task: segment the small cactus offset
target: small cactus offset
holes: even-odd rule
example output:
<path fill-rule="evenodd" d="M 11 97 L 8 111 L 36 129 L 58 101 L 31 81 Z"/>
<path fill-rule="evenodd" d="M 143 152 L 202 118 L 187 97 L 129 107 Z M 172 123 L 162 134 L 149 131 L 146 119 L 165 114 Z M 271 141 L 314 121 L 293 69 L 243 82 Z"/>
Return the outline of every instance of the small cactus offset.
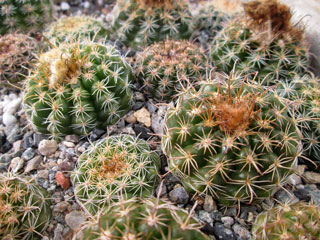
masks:
<path fill-rule="evenodd" d="M 302 240 L 300 239 L 316 240 L 320 239 L 320 207 L 316 205 L 312 204 L 307 204 L 303 202 L 300 202 L 292 204 L 284 204 L 273 208 L 266 212 L 261 213 L 256 219 L 252 229 L 253 239 L 256 240 Z"/>
<path fill-rule="evenodd" d="M 151 44 L 154 42 L 161 41 L 167 39 L 188 39 L 192 33 L 192 17 L 189 11 L 189 6 L 187 0 L 118 0 L 113 12 L 113 24 L 112 22 L 113 29 L 119 40 L 123 42 L 126 46 L 135 47 L 133 48 Z"/>
<path fill-rule="evenodd" d="M 113 201 L 118 197 L 118 194 L 122 193 L 128 197 L 135 196 L 151 195 L 155 181 L 157 181 L 157 167 L 160 161 L 158 156 L 155 152 L 151 151 L 149 147 L 145 141 L 129 135 L 118 135 L 108 137 L 94 144 L 84 153 L 79 157 L 78 166 L 73 172 L 71 177 L 74 188 L 76 197 L 78 201 L 90 214 L 95 215 L 103 207 Z"/>
<path fill-rule="evenodd" d="M 309 73 L 302 76 L 296 74 L 289 80 L 280 82 L 277 89 L 279 96 L 288 100 L 289 108 L 292 112 L 292 115 L 296 122 L 296 124 L 302 133 L 303 153 L 301 160 L 305 163 L 311 166 L 311 168 L 315 168 L 314 163 L 318 165 L 318 172 L 320 168 L 320 86 L 319 79 L 311 73 Z"/>
<path fill-rule="evenodd" d="M 24 97 L 24 103 L 26 111 L 35 129 L 42 133 L 51 133 L 53 137 L 70 134 L 87 135 L 96 127 L 104 129 L 109 125 L 116 123 L 120 118 L 129 111 L 132 99 L 132 92 L 130 88 L 130 83 L 132 80 L 132 72 L 131 68 L 120 54 L 114 47 L 91 42 L 73 43 L 63 44 L 41 55 L 35 69 L 32 74 L 28 77 Z"/>
<path fill-rule="evenodd" d="M 88 39 L 97 41 L 100 40 L 105 40 L 109 38 L 109 32 L 104 28 L 103 23 L 99 20 L 93 17 L 89 16 L 71 16 L 69 17 L 61 18 L 56 21 L 49 26 L 43 35 L 48 38 L 50 42 L 57 43 L 61 43 L 67 41 L 72 41 L 76 39 Z"/>
<path fill-rule="evenodd" d="M 201 225 L 192 217 L 192 213 L 188 213 L 184 210 L 178 208 L 170 204 L 155 198 L 145 199 L 141 200 L 135 198 L 124 201 L 123 200 L 108 207 L 96 220 L 96 217 L 82 227 L 82 236 L 76 239 L 117 239 L 136 240 L 140 239 L 151 240 L 206 240 L 210 239 L 200 232 Z"/>
<path fill-rule="evenodd" d="M 34 59 L 34 54 L 39 50 L 39 45 L 36 40 L 26 35 L 22 34 L 12 33 L 14 34 L 7 34 L 3 36 L 0 36 L 0 83 L 6 85 L 6 83 L 17 83 L 25 78 L 28 73 L 27 68 L 31 67 L 32 60 Z"/>
<path fill-rule="evenodd" d="M 0 35 L 3 35 L 9 32 L 13 32 L 17 31 L 25 33 L 30 32 L 34 33 L 43 29 L 43 28 L 52 18 L 52 6 L 50 0 L 2 0 L 0 3 Z"/>
<path fill-rule="evenodd" d="M 20 176 L 16 176 L 4 174 L 0 174 L 0 239 L 8 240 L 31 239 L 41 239 L 42 233 L 46 228 L 51 216 L 50 201 L 47 197 L 47 192 L 28 178 Z"/>
<path fill-rule="evenodd" d="M 216 67 L 225 72 L 230 72 L 235 67 L 245 73 L 253 73 L 258 72 L 258 80 L 265 85 L 270 85 L 275 84 L 274 79 L 287 79 L 292 71 L 302 74 L 305 72 L 308 66 L 308 53 L 306 45 L 303 38 L 303 30 L 297 27 L 292 25 L 290 9 L 285 5 L 278 2 L 278 0 L 259 0 L 244 4 L 245 16 L 239 17 L 231 20 L 214 40 L 211 49 L 211 57 Z"/>
<path fill-rule="evenodd" d="M 255 201 L 259 201 L 270 196 L 276 189 L 285 183 L 296 163 L 296 158 L 300 155 L 301 147 L 299 134 L 294 123 L 290 118 L 286 107 L 271 90 L 267 91 L 259 85 L 250 83 L 239 75 L 233 73 L 223 81 L 216 79 L 202 85 L 198 92 L 192 89 L 179 97 L 177 106 L 168 110 L 165 121 L 166 127 L 166 134 L 163 138 L 163 148 L 169 159 L 169 167 L 171 171 L 180 175 L 186 187 L 191 191 L 201 194 L 209 194 L 216 198 L 222 205 L 233 205 L 241 202 L 249 204 Z"/>
<path fill-rule="evenodd" d="M 208 64 L 207 58 L 203 50 L 200 48 L 187 41 L 165 40 L 165 41 L 151 45 L 138 55 L 135 64 L 135 69 L 138 80 L 143 87 L 146 94 L 155 99 L 161 102 L 169 101 L 173 100 L 176 95 L 190 84 L 200 82 L 205 75 Z"/>

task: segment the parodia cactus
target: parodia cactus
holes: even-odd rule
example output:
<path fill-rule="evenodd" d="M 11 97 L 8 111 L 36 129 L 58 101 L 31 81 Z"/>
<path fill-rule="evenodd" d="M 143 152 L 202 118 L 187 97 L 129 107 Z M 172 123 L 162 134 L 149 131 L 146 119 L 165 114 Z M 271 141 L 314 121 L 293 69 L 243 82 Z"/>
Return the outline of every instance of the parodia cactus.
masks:
<path fill-rule="evenodd" d="M 138 79 L 143 87 L 146 94 L 159 101 L 171 101 L 181 90 L 185 88 L 191 83 L 200 82 L 206 73 L 207 61 L 206 55 L 202 49 L 197 47 L 188 41 L 165 40 L 165 41 L 151 45 L 138 55 L 135 65 L 136 72 Z"/>
<path fill-rule="evenodd" d="M 181 39 L 186 39 L 190 37 L 192 32 L 192 19 L 191 14 L 189 11 L 188 2 L 185 0 L 118 0 L 113 12 L 113 29 L 119 40 L 125 43 L 126 46 L 137 47 L 152 43 L 156 41 L 161 41 L 168 38 Z"/>
<path fill-rule="evenodd" d="M 163 148 L 169 158 L 169 166 L 172 171 L 180 175 L 188 188 L 200 194 L 204 193 L 213 195 L 222 204 L 229 205 L 242 202 L 250 203 L 270 196 L 276 187 L 280 187 L 291 173 L 291 169 L 295 164 L 295 159 L 300 153 L 300 137 L 293 122 L 288 116 L 288 110 L 271 91 L 264 90 L 260 85 L 253 85 L 237 75 L 232 74 L 226 81 L 214 82 L 202 85 L 200 91 L 189 90 L 189 92 L 180 96 L 176 107 L 168 110 L 166 117 L 166 134 L 163 139 Z"/>
<path fill-rule="evenodd" d="M 44 25 L 50 21 L 52 17 L 52 8 L 50 0 L 0 0 L 0 35 L 3 35 L 8 32 L 18 31 L 25 32 L 33 32 L 33 33 L 42 29 Z"/>
<path fill-rule="evenodd" d="M 288 78 L 291 71 L 302 73 L 308 68 L 307 50 L 303 41 L 303 31 L 296 26 L 291 25 L 291 14 L 289 9 L 286 5 L 278 3 L 278 0 L 261 0 L 250 2 L 244 5 L 245 12 L 245 16 L 233 20 L 224 28 L 213 42 L 211 50 L 211 56 L 215 65 L 221 70 L 229 73 L 236 65 L 236 69 L 241 70 L 245 73 L 259 72 L 258 79 L 266 85 L 274 84 L 274 79 Z"/>
<path fill-rule="evenodd" d="M 178 208 L 170 204 L 155 198 L 141 200 L 137 199 L 132 199 L 125 201 L 120 201 L 110 206 L 100 215 L 98 219 L 94 219 L 84 225 L 82 232 L 82 236 L 77 239 L 113 239 L 136 240 L 140 239 L 151 240 L 203 240 L 210 239 L 200 232 L 201 225 L 196 222 L 191 213 L 189 214 L 184 210 Z"/>
<path fill-rule="evenodd" d="M 104 29 L 103 23 L 99 20 L 93 17 L 89 16 L 69 16 L 71 17 L 60 18 L 56 22 L 52 23 L 44 33 L 44 36 L 49 39 L 50 42 L 55 43 L 59 43 L 67 41 L 72 41 L 80 38 L 94 40 L 98 41 L 102 39 L 103 40 L 107 39 L 109 34 L 105 28 Z"/>
<path fill-rule="evenodd" d="M 34 71 L 28 78 L 24 100 L 26 111 L 32 122 L 35 129 L 40 132 L 45 133 L 50 133 L 54 136 L 69 134 L 87 135 L 94 127 L 105 129 L 107 125 L 113 124 L 129 110 L 132 97 L 132 93 L 129 85 L 132 78 L 132 72 L 130 67 L 116 49 L 111 46 L 106 46 L 91 42 L 78 43 L 64 44 L 41 55 Z"/>
<path fill-rule="evenodd" d="M 0 174 L 0 239 L 6 240 L 33 239 L 41 238 L 41 234 L 45 229 L 51 216 L 50 204 L 50 200 L 47 199 L 47 194 L 45 190 L 35 184 L 32 180 L 18 176 L 13 176 Z"/>
<path fill-rule="evenodd" d="M 273 208 L 266 212 L 261 213 L 256 219 L 252 229 L 253 237 L 256 240 L 302 240 L 300 239 L 316 240 L 320 239 L 320 207 L 316 205 L 311 204 L 307 204 L 303 202 L 299 202 L 294 204 L 284 204 Z"/>
<path fill-rule="evenodd" d="M 117 136 L 111 136 L 101 140 L 96 143 L 88 150 L 80 156 L 77 169 L 73 172 L 71 177 L 75 190 L 75 194 L 77 199 L 90 214 L 96 214 L 102 207 L 111 202 L 121 194 L 128 196 L 141 196 L 146 194 L 151 195 L 153 190 L 153 186 L 157 178 L 157 166 L 160 160 L 157 154 L 151 150 L 145 141 L 129 135 L 119 135 Z"/>
<path fill-rule="evenodd" d="M 34 58 L 33 54 L 36 53 L 39 48 L 39 45 L 36 40 L 26 35 L 22 34 L 7 34 L 3 36 L 0 36 L 0 84 L 12 83 L 16 83 L 25 78 L 25 76 L 28 72 L 27 68 L 31 67 L 32 59 Z"/>
<path fill-rule="evenodd" d="M 287 99 L 293 116 L 303 136 L 302 143 L 303 141 L 303 154 L 302 159 L 305 163 L 310 164 L 310 160 L 318 165 L 318 172 L 320 165 L 320 88 L 319 79 L 310 73 L 303 76 L 296 74 L 288 80 L 280 82 L 277 89 L 279 96 Z M 313 164 L 309 165 L 314 168 Z"/>

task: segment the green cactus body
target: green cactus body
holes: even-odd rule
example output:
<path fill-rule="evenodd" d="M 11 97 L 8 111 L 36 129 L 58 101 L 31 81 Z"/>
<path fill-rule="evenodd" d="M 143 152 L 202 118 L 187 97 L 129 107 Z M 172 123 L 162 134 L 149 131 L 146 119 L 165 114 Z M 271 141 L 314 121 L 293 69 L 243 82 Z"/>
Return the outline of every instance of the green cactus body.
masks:
<path fill-rule="evenodd" d="M 173 100 L 175 96 L 190 84 L 201 81 L 203 76 L 206 74 L 207 60 L 206 56 L 203 50 L 197 47 L 190 42 L 184 41 L 167 40 L 159 43 L 155 43 L 147 48 L 137 56 L 135 67 L 137 77 L 143 87 L 146 94 L 160 102 Z"/>
<path fill-rule="evenodd" d="M 50 200 L 48 200 L 46 191 L 29 179 L 24 177 L 0 174 L 0 238 L 4 240 L 35 239 L 41 239 L 41 234 L 46 228 L 51 217 Z"/>
<path fill-rule="evenodd" d="M 192 33 L 192 17 L 189 11 L 188 2 L 184 0 L 119 0 L 113 11 L 113 24 L 112 22 L 113 29 L 120 41 L 124 42 L 125 45 L 132 47 L 138 47 L 151 44 L 154 42 L 161 41 L 167 39 L 188 39 Z"/>
<path fill-rule="evenodd" d="M 72 41 L 76 39 L 88 39 L 97 41 L 100 40 L 105 40 L 109 38 L 109 33 L 104 27 L 102 22 L 97 19 L 93 17 L 87 16 L 69 16 L 71 17 L 61 18 L 56 21 L 57 22 L 52 23 L 44 33 L 44 35 L 48 38 L 50 42 L 61 43 L 67 41 Z"/>
<path fill-rule="evenodd" d="M 284 204 L 273 208 L 266 212 L 261 213 L 256 219 L 255 223 L 253 225 L 252 232 L 254 240 L 297 240 L 306 239 L 315 240 L 320 239 L 320 207 L 316 205 L 311 204 L 307 204 L 303 202 L 299 202 L 294 204 Z"/>
<path fill-rule="evenodd" d="M 292 112 L 292 115 L 296 122 L 296 124 L 302 133 L 303 153 L 301 160 L 307 164 L 311 164 L 311 168 L 314 168 L 314 164 L 310 163 L 310 160 L 318 165 L 318 172 L 320 167 L 320 88 L 319 79 L 311 73 L 301 76 L 296 74 L 289 80 L 280 82 L 277 89 L 279 96 L 288 100 L 288 105 Z"/>
<path fill-rule="evenodd" d="M 3 0 L 0 3 L 0 35 L 3 35 L 9 32 L 17 31 L 27 33 L 25 32 L 30 32 L 34 33 L 42 29 L 52 18 L 52 6 L 50 0 Z"/>
<path fill-rule="evenodd" d="M 55 137 L 68 134 L 86 135 L 95 127 L 105 129 L 108 125 L 116 123 L 120 118 L 129 111 L 132 98 L 132 92 L 130 88 L 130 83 L 132 80 L 132 70 L 125 60 L 114 47 L 90 42 L 74 43 L 62 45 L 47 52 L 41 55 L 34 71 L 28 78 L 24 99 L 24 103 L 26 111 L 34 127 L 38 132 L 45 133 L 50 133 Z"/>
<path fill-rule="evenodd" d="M 31 67 L 31 61 L 34 59 L 33 54 L 38 51 L 39 45 L 36 40 L 26 35 L 22 34 L 7 34 L 3 36 L 0 36 L 0 80 L 1 84 L 7 85 L 8 82 L 15 84 L 24 79 L 28 72 L 26 68 Z"/>
<path fill-rule="evenodd" d="M 119 135 L 107 137 L 96 143 L 86 152 L 80 156 L 77 169 L 73 172 L 71 177 L 75 190 L 75 194 L 77 199 L 84 207 L 88 212 L 94 215 L 103 207 L 113 201 L 121 193 L 128 197 L 133 196 L 141 196 L 152 193 L 154 183 L 157 179 L 157 166 L 160 160 L 157 154 L 151 150 L 145 141 L 129 135 Z"/>
<path fill-rule="evenodd" d="M 250 9 L 247 10 L 246 16 L 236 18 L 230 21 L 215 39 L 212 44 L 211 49 L 211 57 L 216 67 L 220 70 L 225 72 L 229 72 L 234 68 L 245 73 L 252 73 L 252 78 L 257 71 L 258 74 L 256 79 L 265 85 L 270 85 L 275 84 L 274 79 L 287 79 L 292 71 L 302 74 L 305 72 L 308 66 L 307 49 L 303 41 L 302 30 L 292 27 L 290 21 L 289 8 L 281 4 L 272 4 L 273 1 L 264 1 L 263 3 L 255 7 L 257 12 L 261 8 L 266 17 L 270 17 L 270 19 L 279 20 L 278 16 L 288 16 L 289 20 L 284 17 L 281 19 L 282 23 L 276 23 L 264 20 L 262 16 L 250 15 Z M 281 7 L 286 9 L 277 13 L 272 13 L 273 9 L 280 9 Z M 283 23 L 283 29 L 278 29 L 277 26 Z M 270 10 L 268 4 L 271 5 Z M 257 1 L 253 1 L 255 4 Z"/>
<path fill-rule="evenodd" d="M 292 172 L 291 169 L 295 166 L 297 157 L 300 153 L 301 144 L 299 134 L 294 123 L 288 115 L 288 111 L 280 100 L 271 91 L 267 92 L 261 86 L 247 82 L 237 75 L 232 75 L 224 82 L 215 81 L 203 84 L 198 92 L 192 89 L 179 97 L 177 106 L 168 110 L 165 121 L 166 127 L 166 134 L 163 139 L 163 148 L 169 159 L 169 166 L 171 171 L 180 175 L 188 190 L 201 194 L 212 194 L 222 205 L 230 205 L 242 202 L 250 204 L 254 201 L 259 201 L 270 196 L 277 187 L 281 187 Z"/>
<path fill-rule="evenodd" d="M 128 200 L 119 202 L 110 206 L 100 215 L 98 219 L 94 219 L 82 227 L 83 237 L 77 239 L 108 239 L 157 240 L 167 240 L 171 239 L 178 240 L 203 240 L 210 239 L 200 232 L 201 225 L 195 221 L 191 214 L 189 214 L 185 211 L 167 203 L 154 198 L 141 200 L 135 198 Z"/>

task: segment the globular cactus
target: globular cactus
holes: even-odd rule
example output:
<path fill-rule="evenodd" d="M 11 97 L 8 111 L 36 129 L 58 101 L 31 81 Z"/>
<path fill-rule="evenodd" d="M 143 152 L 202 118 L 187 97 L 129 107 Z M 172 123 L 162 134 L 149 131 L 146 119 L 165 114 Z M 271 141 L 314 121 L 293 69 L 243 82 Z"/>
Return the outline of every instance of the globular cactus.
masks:
<path fill-rule="evenodd" d="M 24 98 L 24 103 L 26 111 L 34 127 L 38 132 L 45 133 L 50 133 L 55 137 L 68 134 L 87 135 L 90 131 L 96 127 L 104 129 L 109 125 L 115 123 L 125 114 L 129 111 L 132 98 L 132 92 L 130 88 L 130 83 L 133 77 L 131 68 L 117 50 L 112 46 L 100 44 L 92 42 L 73 43 L 63 44 L 41 55 L 32 74 L 28 77 L 26 87 Z"/>
<path fill-rule="evenodd" d="M 169 167 L 171 171 L 179 175 L 187 189 L 198 194 L 210 194 L 224 205 L 230 205 L 242 202 L 249 204 L 255 201 L 259 201 L 270 196 L 275 190 L 284 184 L 295 166 L 297 156 L 300 155 L 301 145 L 299 134 L 294 123 L 288 114 L 287 108 L 271 90 L 266 90 L 260 85 L 249 82 L 236 73 L 232 73 L 226 80 L 215 79 L 202 85 L 199 91 L 192 89 L 179 97 L 177 106 L 169 109 L 165 117 L 166 133 L 163 139 L 163 150 L 169 158 Z"/>
<path fill-rule="evenodd" d="M 106 205 L 115 200 L 120 193 L 128 197 L 150 195 L 152 194 L 154 184 L 157 179 L 157 167 L 160 161 L 158 156 L 155 152 L 151 151 L 148 145 L 145 141 L 129 135 L 118 135 L 108 137 L 94 144 L 84 153 L 79 157 L 78 166 L 73 172 L 71 177 L 74 188 L 75 195 L 78 201 L 90 214 L 94 215 Z"/>
<path fill-rule="evenodd" d="M 71 17 L 60 18 L 55 22 L 51 24 L 43 34 L 50 42 L 57 43 L 61 43 L 67 41 L 72 41 L 76 39 L 88 39 L 97 41 L 100 40 L 105 40 L 109 38 L 109 33 L 101 21 L 93 17 L 89 16 L 69 16 Z"/>
<path fill-rule="evenodd" d="M 0 36 L 0 81 L 1 85 L 7 85 L 8 82 L 14 84 L 19 82 L 25 78 L 28 73 L 27 67 L 29 69 L 34 58 L 34 54 L 38 51 L 39 45 L 36 40 L 26 35 L 22 34 L 12 33 L 14 34 L 7 34 L 3 36 Z"/>
<path fill-rule="evenodd" d="M 162 201 L 156 198 L 134 199 L 136 198 L 124 201 L 123 200 L 110 206 L 96 218 L 85 224 L 82 229 L 82 234 L 78 234 L 78 239 L 126 239 L 165 240 L 196 240 L 204 240 L 209 238 L 200 232 L 201 225 L 193 218 L 192 213 L 189 213 L 170 204 Z"/>
<path fill-rule="evenodd" d="M 3 35 L 9 32 L 13 32 L 17 31 L 25 33 L 29 32 L 34 33 L 43 29 L 43 28 L 52 18 L 52 6 L 50 0 L 2 0 L 0 3 L 0 35 Z"/>
<path fill-rule="evenodd" d="M 308 204 L 303 202 L 299 202 L 292 204 L 287 203 L 273 208 L 266 212 L 261 213 L 256 219 L 252 228 L 253 240 L 297 240 L 304 239 L 315 240 L 320 239 L 320 207 L 316 205 L 312 204 Z"/>
<path fill-rule="evenodd" d="M 320 88 L 319 79 L 310 72 L 302 76 L 295 74 L 288 80 L 279 82 L 277 89 L 279 96 L 288 100 L 288 108 L 291 110 L 291 114 L 302 134 L 303 152 L 301 159 L 302 161 L 311 166 L 311 168 L 315 168 L 314 164 L 318 164 L 318 172 L 320 168 Z"/>
<path fill-rule="evenodd" d="M 212 41 L 215 36 L 220 32 L 225 24 L 229 20 L 229 15 L 222 11 L 218 10 L 217 1 L 213 0 L 209 1 L 201 4 L 193 19 L 194 27 L 193 38 L 199 41 L 204 47 L 208 47 L 207 44 Z"/>
<path fill-rule="evenodd" d="M 285 79 L 289 77 L 291 72 L 294 71 L 300 74 L 304 73 L 308 66 L 308 51 L 303 36 L 303 30 L 293 25 L 292 26 L 290 9 L 285 5 L 278 2 L 278 0 L 259 0 L 244 4 L 245 16 L 239 17 L 229 22 L 216 38 L 213 42 L 211 49 L 211 57 L 216 67 L 225 72 L 230 72 L 235 67 L 245 73 L 251 73 L 258 72 L 258 76 L 257 80 L 266 85 L 270 85 L 275 84 L 275 79 Z"/>
<path fill-rule="evenodd" d="M 20 176 L 16 176 L 5 174 L 0 174 L 0 238 L 4 240 L 35 239 L 40 239 L 44 230 L 45 230 L 51 217 L 50 201 L 47 197 L 47 192 L 39 186 L 34 183 L 34 181 L 28 178 Z"/>
<path fill-rule="evenodd" d="M 142 52 L 138 54 L 135 64 L 135 69 L 138 80 L 143 87 L 145 94 L 161 102 L 170 101 L 178 94 L 190 84 L 200 82 L 206 74 L 206 68 L 208 65 L 208 61 L 204 51 L 200 48 L 187 41 L 166 40 L 162 42 L 154 44 L 148 47 Z"/>
<path fill-rule="evenodd" d="M 189 11 L 189 6 L 187 0 L 118 0 L 113 12 L 112 28 L 117 35 L 118 39 L 123 42 L 126 46 L 135 47 L 133 48 L 151 44 L 154 42 L 161 41 L 167 39 L 188 39 L 192 33 L 192 17 Z"/>

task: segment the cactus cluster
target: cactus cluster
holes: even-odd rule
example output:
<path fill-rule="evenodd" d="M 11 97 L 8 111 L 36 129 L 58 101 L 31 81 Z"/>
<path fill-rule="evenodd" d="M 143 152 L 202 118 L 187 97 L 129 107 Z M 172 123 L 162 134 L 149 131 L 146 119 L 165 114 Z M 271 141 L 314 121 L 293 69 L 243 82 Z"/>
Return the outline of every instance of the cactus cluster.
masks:
<path fill-rule="evenodd" d="M 269 197 L 275 189 L 282 186 L 286 181 L 296 163 L 296 159 L 300 152 L 301 146 L 299 134 L 293 121 L 289 116 L 287 108 L 271 90 L 266 90 L 260 85 L 251 83 L 237 73 L 233 73 L 224 80 L 215 80 L 203 84 L 198 92 L 192 89 L 179 97 L 177 106 L 169 109 L 166 115 L 166 134 L 163 138 L 163 149 L 169 158 L 169 166 L 171 171 L 181 176 L 186 187 L 192 191 L 201 194 L 212 194 L 221 204 L 230 205 L 242 202 L 249 203 Z"/>
<path fill-rule="evenodd" d="M 155 152 L 151 151 L 148 145 L 145 141 L 129 135 L 116 135 L 105 138 L 99 141 L 92 146 L 84 153 L 79 157 L 78 166 L 73 172 L 71 177 L 77 199 L 90 214 L 94 215 L 105 206 L 117 199 L 119 194 L 123 194 L 128 198 L 131 196 L 138 196 L 151 195 L 153 190 L 154 184 L 157 179 L 157 166 L 159 162 L 159 157 Z"/>
<path fill-rule="evenodd" d="M 206 74 L 206 69 L 208 65 L 207 57 L 202 49 L 187 41 L 166 40 L 159 43 L 155 43 L 147 48 L 142 52 L 138 54 L 135 64 L 135 69 L 138 80 L 143 87 L 145 94 L 159 101 L 171 101 L 178 94 L 190 84 L 200 82 Z"/>
<path fill-rule="evenodd" d="M 113 124 L 119 120 L 130 108 L 132 97 L 132 92 L 130 86 L 132 79 L 132 72 L 131 68 L 117 50 L 112 46 L 105 45 L 87 41 L 89 42 L 82 42 L 63 44 L 41 55 L 33 73 L 27 78 L 24 99 L 24 103 L 26 111 L 34 127 L 38 132 L 45 133 L 51 133 L 53 137 L 69 134 L 88 135 L 90 131 L 96 127 L 104 129 L 109 125 Z"/>
<path fill-rule="evenodd" d="M 138 47 L 151 44 L 154 42 L 161 41 L 167 39 L 188 39 L 192 33 L 192 17 L 189 11 L 189 6 L 187 0 L 118 0 L 113 12 L 112 27 L 117 36 L 117 39 L 121 41 L 126 45 L 132 47 Z"/>
<path fill-rule="evenodd" d="M 203 240 L 210 239 L 200 232 L 201 225 L 196 222 L 191 213 L 189 213 L 170 204 L 162 201 L 156 198 L 138 199 L 134 198 L 126 201 L 120 201 L 110 206 L 98 217 L 85 224 L 82 230 L 82 235 L 78 234 L 78 239 L 134 239 L 157 240 L 164 240 L 162 239 L 173 240 Z"/>
<path fill-rule="evenodd" d="M 221 71 L 229 72 L 234 68 L 245 73 L 259 73 L 257 80 L 261 82 L 265 85 L 273 85 L 275 79 L 284 79 L 289 78 L 292 71 L 302 74 L 305 72 L 308 66 L 308 53 L 307 48 L 303 39 L 303 30 L 297 27 L 292 25 L 290 9 L 285 5 L 280 3 L 276 0 L 268 1 L 253 1 L 244 5 L 245 15 L 234 19 L 230 21 L 214 40 L 211 47 L 211 57 L 216 67 Z"/>
<path fill-rule="evenodd" d="M 6 240 L 33 239 L 37 239 L 41 237 L 41 233 L 45 230 L 51 217 L 50 200 L 48 200 L 46 191 L 37 185 L 30 179 L 20 176 L 16 176 L 5 174 L 0 174 L 0 238 Z"/>
<path fill-rule="evenodd" d="M 277 90 L 280 97 L 282 97 L 288 100 L 288 107 L 292 111 L 291 115 L 295 120 L 297 126 L 300 130 L 302 134 L 303 152 L 302 160 L 308 164 L 316 163 L 318 166 L 318 172 L 320 165 L 320 86 L 319 79 L 311 73 L 308 73 L 300 77 L 298 74 L 293 75 L 289 80 L 279 82 Z"/>
<path fill-rule="evenodd" d="M 266 212 L 261 213 L 256 219 L 252 229 L 253 239 L 262 240 L 283 240 L 304 239 L 308 239 L 313 240 L 320 239 L 320 207 L 316 205 L 311 204 L 307 204 L 303 202 L 299 202 L 292 204 L 284 204 L 273 208 Z"/>
<path fill-rule="evenodd" d="M 16 83 L 24 79 L 28 72 L 27 68 L 31 67 L 31 64 L 34 57 L 34 53 L 38 51 L 39 45 L 36 40 L 27 35 L 14 33 L 12 34 L 7 34 L 3 36 L 0 36 L 0 81 L 1 85 L 8 83 Z"/>
<path fill-rule="evenodd" d="M 48 38 L 50 42 L 57 43 L 61 43 L 67 41 L 72 41 L 82 39 L 89 39 L 97 41 L 102 39 L 103 40 L 108 39 L 109 35 L 108 31 L 104 28 L 103 23 L 99 20 L 93 17 L 89 16 L 71 16 L 69 17 L 61 18 L 56 21 L 49 26 L 43 34 L 47 38 Z"/>
<path fill-rule="evenodd" d="M 34 33 L 40 30 L 51 20 L 52 16 L 52 8 L 50 0 L 2 0 L 0 3 L 0 35 L 3 35 L 9 32 L 17 31 L 25 33 L 30 32 Z"/>

